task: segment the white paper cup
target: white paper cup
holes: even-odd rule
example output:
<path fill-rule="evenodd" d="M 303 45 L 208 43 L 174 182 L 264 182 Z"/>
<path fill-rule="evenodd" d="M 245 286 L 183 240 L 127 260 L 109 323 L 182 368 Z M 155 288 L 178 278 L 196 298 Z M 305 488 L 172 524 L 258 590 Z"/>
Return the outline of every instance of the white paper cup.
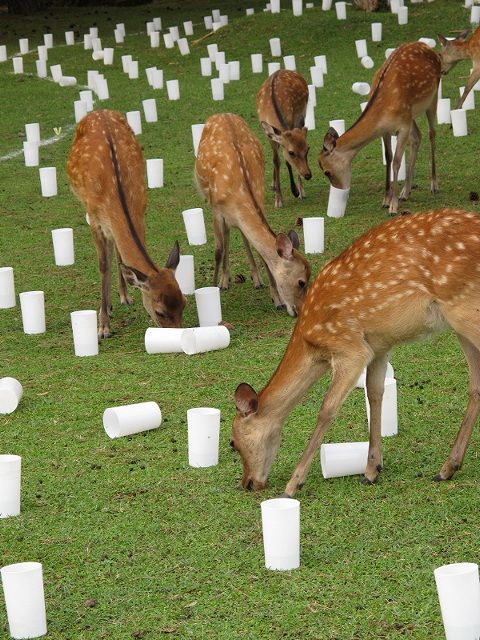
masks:
<path fill-rule="evenodd" d="M 23 329 L 25 334 L 40 334 L 46 332 L 45 314 L 44 295 L 44 291 L 28 291 L 19 294 L 22 317 Z"/>
<path fill-rule="evenodd" d="M 155 69 L 152 73 L 152 88 L 156 90 L 157 89 L 161 89 L 163 86 L 163 70 L 159 69 Z"/>
<path fill-rule="evenodd" d="M 395 379 L 386 377 L 384 384 L 384 391 L 381 410 L 381 437 L 397 435 L 398 433 L 397 397 L 397 383 Z M 367 394 L 367 390 L 365 386 L 365 396 L 367 416 L 369 427 L 370 429 L 370 407 Z"/>
<path fill-rule="evenodd" d="M 305 253 L 324 253 L 324 217 L 304 217 L 303 220 L 304 245 L 305 249 Z"/>
<path fill-rule="evenodd" d="M 43 33 L 44 43 L 47 48 L 53 48 L 53 34 L 49 33 L 45 33 L 44 35 Z"/>
<path fill-rule="evenodd" d="M 288 55 L 283 57 L 284 65 L 285 69 L 295 71 L 296 69 L 296 62 L 295 55 Z"/>
<path fill-rule="evenodd" d="M 188 438 L 188 453 L 189 465 L 193 467 L 200 468 L 218 465 L 219 452 L 220 416 L 220 410 L 214 408 L 200 407 L 187 410 Z"/>
<path fill-rule="evenodd" d="M 82 100 L 76 100 L 78 101 L 74 101 L 74 113 L 75 121 L 76 123 L 80 122 L 81 119 L 87 115 L 87 103 Z"/>
<path fill-rule="evenodd" d="M 100 75 L 98 71 L 99 70 L 88 70 L 87 73 L 87 84 L 90 90 L 95 91 L 96 91 L 96 82 L 98 78 Z"/>
<path fill-rule="evenodd" d="M 254 8 L 247 8 L 246 11 L 246 16 L 249 16 L 254 15 Z"/>
<path fill-rule="evenodd" d="M 8 619 L 10 636 L 15 639 L 34 638 L 43 636 L 47 633 L 47 629 L 43 581 L 42 564 L 37 562 L 24 562 L 5 566 L 0 569 Z"/>
<path fill-rule="evenodd" d="M 150 40 L 150 46 L 153 48 L 158 48 L 160 45 L 160 33 L 157 31 L 153 31 L 149 34 Z"/>
<path fill-rule="evenodd" d="M 240 62 L 241 61 L 235 60 L 228 62 L 230 79 L 232 81 L 239 81 L 240 79 Z"/>
<path fill-rule="evenodd" d="M 128 75 L 129 79 L 138 79 L 139 77 L 139 68 L 138 61 L 134 60 L 131 60 L 128 64 Z"/>
<path fill-rule="evenodd" d="M 12 267 L 9 266 L 0 268 L 0 309 L 12 308 L 16 306 L 15 290 L 14 283 L 14 272 Z"/>
<path fill-rule="evenodd" d="M 24 55 L 28 53 L 29 49 L 29 42 L 28 38 L 22 38 L 20 39 L 19 40 L 19 49 L 21 54 Z"/>
<path fill-rule="evenodd" d="M 267 66 L 269 76 L 276 72 L 277 70 L 278 72 L 281 68 L 280 62 L 269 62 Z"/>
<path fill-rule="evenodd" d="M 118 44 L 123 44 L 124 42 L 124 36 L 120 30 L 116 29 L 114 31 L 114 35 L 115 43 Z"/>
<path fill-rule="evenodd" d="M 276 13 L 280 13 L 280 0 L 270 0 L 270 10 L 272 14 Z"/>
<path fill-rule="evenodd" d="M 145 431 L 155 429 L 161 425 L 162 419 L 162 414 L 160 408 L 156 402 L 151 401 L 108 408 L 104 411 L 103 418 L 103 425 L 107 434 L 111 439 L 131 435 Z"/>
<path fill-rule="evenodd" d="M 228 63 L 222 64 L 224 63 L 220 63 L 218 66 L 219 77 L 225 85 L 226 84 L 230 82 L 230 68 Z"/>
<path fill-rule="evenodd" d="M 193 26 L 193 22 L 191 21 L 185 21 L 184 20 L 183 25 L 184 32 L 186 36 L 190 36 L 194 34 Z"/>
<path fill-rule="evenodd" d="M 308 104 L 312 106 L 316 106 L 317 102 L 316 97 L 316 87 L 312 84 L 308 84 Z"/>
<path fill-rule="evenodd" d="M 200 57 L 201 71 L 201 75 L 204 77 L 208 77 L 212 75 L 212 62 L 210 58 L 208 57 L 202 57 L 201 59 Z"/>
<path fill-rule="evenodd" d="M 470 22 L 472 24 L 478 25 L 480 22 L 480 6 L 471 5 L 471 9 Z"/>
<path fill-rule="evenodd" d="M 451 124 L 451 98 L 442 98 L 438 100 L 437 107 L 437 120 L 438 124 Z"/>
<path fill-rule="evenodd" d="M 0 378 L 0 414 L 9 414 L 15 411 L 23 394 L 23 389 L 21 383 L 13 377 Z M 1 500 L 1 494 L 0 496 L 0 502 Z"/>
<path fill-rule="evenodd" d="M 222 12 L 218 9 L 213 9 L 211 13 L 212 13 L 212 19 L 215 21 L 220 21 L 221 13 Z"/>
<path fill-rule="evenodd" d="M 104 56 L 103 55 L 103 60 L 105 65 L 113 65 L 114 49 L 109 47 L 105 47 L 103 50 Z"/>
<path fill-rule="evenodd" d="M 65 34 L 65 41 L 67 46 L 71 46 L 75 44 L 75 36 L 74 31 L 66 31 Z"/>
<path fill-rule="evenodd" d="M 224 99 L 224 85 L 223 81 L 219 78 L 212 78 L 210 82 L 211 82 L 212 99 L 215 101 L 220 101 Z"/>
<path fill-rule="evenodd" d="M 90 34 L 84 34 L 84 50 L 91 50 L 92 48 L 92 38 Z"/>
<path fill-rule="evenodd" d="M 142 133 L 141 115 L 140 111 L 131 111 L 126 113 L 127 121 L 135 135 L 138 135 Z"/>
<path fill-rule="evenodd" d="M 376 22 L 371 24 L 371 38 L 373 42 L 380 42 L 382 39 L 382 26 L 383 26 L 381 22 Z"/>
<path fill-rule="evenodd" d="M 72 76 L 63 76 L 59 79 L 58 84 L 62 87 L 70 86 L 74 86 L 78 83 L 77 82 L 76 78 Z"/>
<path fill-rule="evenodd" d="M 337 119 L 333 120 L 329 120 L 329 126 L 335 129 L 339 136 L 343 135 L 345 131 L 345 120 L 343 119 Z"/>
<path fill-rule="evenodd" d="M 435 48 L 436 44 L 436 43 L 435 39 L 426 37 L 422 37 L 417 40 L 426 44 L 431 48 Z"/>
<path fill-rule="evenodd" d="M 121 58 L 122 68 L 124 73 L 128 73 L 129 67 L 130 62 L 133 60 L 132 55 L 122 55 Z"/>
<path fill-rule="evenodd" d="M 204 127 L 204 122 L 199 124 L 195 124 L 191 125 L 192 138 L 193 142 L 194 152 L 195 158 L 198 153 L 198 148 L 201 138 Z"/>
<path fill-rule="evenodd" d="M 387 48 L 385 51 L 385 59 L 388 59 L 390 56 L 395 50 L 395 48 Z"/>
<path fill-rule="evenodd" d="M 148 188 L 161 188 L 164 184 L 164 180 L 163 159 L 146 159 L 147 175 L 147 180 Z"/>
<path fill-rule="evenodd" d="M 81 101 L 85 102 L 87 106 L 87 112 L 89 112 L 93 110 L 93 95 L 91 90 L 84 90 L 79 92 L 79 96 Z"/>
<path fill-rule="evenodd" d="M 406 176 L 406 167 L 405 152 L 402 156 L 400 167 L 398 173 L 397 180 L 400 181 L 405 180 Z M 397 136 L 391 136 L 392 159 L 394 156 L 396 151 L 397 143 Z M 393 180 L 393 164 L 392 162 L 390 173 L 390 179 Z M 382 141 L 383 144 L 383 138 Z"/>
<path fill-rule="evenodd" d="M 373 68 L 374 67 L 374 63 L 373 59 L 369 56 L 365 56 L 361 58 L 361 63 L 364 68 L 369 69 Z"/>
<path fill-rule="evenodd" d="M 400 7 L 397 14 L 398 18 L 398 24 L 400 25 L 404 25 L 408 24 L 408 7 Z"/>
<path fill-rule="evenodd" d="M 1 454 L 0 459 L 0 519 L 16 516 L 20 514 L 21 496 L 21 456 L 15 455 Z"/>
<path fill-rule="evenodd" d="M 269 39 L 271 54 L 274 57 L 279 57 L 282 55 L 281 50 L 281 45 L 280 38 L 277 37 Z"/>
<path fill-rule="evenodd" d="M 326 55 L 322 54 L 323 55 L 318 55 L 314 57 L 314 62 L 316 67 L 319 67 L 324 75 L 328 72 Z"/>
<path fill-rule="evenodd" d="M 91 39 L 92 44 L 92 48 L 94 52 L 102 52 L 103 50 L 101 39 L 97 37 L 92 37 L 92 41 Z M 100 57 L 103 58 L 103 55 Z"/>
<path fill-rule="evenodd" d="M 222 320 L 222 316 L 220 295 L 220 291 L 219 287 L 204 287 L 194 290 L 195 298 L 199 323 L 199 327 L 217 326 Z"/>
<path fill-rule="evenodd" d="M 181 345 L 184 352 L 188 355 L 192 355 L 225 348 L 229 346 L 230 342 L 230 335 L 228 329 L 224 326 L 211 326 L 207 327 L 200 327 L 184 329 L 181 338 Z"/>
<path fill-rule="evenodd" d="M 52 197 L 57 195 L 57 186 L 56 171 L 56 167 L 44 167 L 39 169 L 39 173 L 41 185 L 41 192 L 43 197 Z"/>
<path fill-rule="evenodd" d="M 478 565 L 474 563 L 463 562 L 441 566 L 434 570 L 435 579 L 446 637 L 446 640 L 473 640 L 480 637 L 480 586 Z"/>
<path fill-rule="evenodd" d="M 330 443 L 321 445 L 320 455 L 322 474 L 325 479 L 353 475 L 364 474 L 367 465 L 369 444 L 368 442 L 353 442 L 351 443 Z"/>
<path fill-rule="evenodd" d="M 171 328 L 149 327 L 145 333 L 145 349 L 148 354 L 171 353 L 182 352 L 181 340 L 181 336 L 184 330 L 180 328 Z"/>
<path fill-rule="evenodd" d="M 178 41 L 180 36 L 178 26 L 173 26 L 169 27 L 169 32 L 171 35 L 174 42 Z"/>
<path fill-rule="evenodd" d="M 24 158 L 25 166 L 39 166 L 39 146 L 37 142 L 32 142 L 24 141 L 23 146 Z"/>
<path fill-rule="evenodd" d="M 302 4 L 302 0 L 292 0 L 292 7 L 293 15 L 297 17 L 297 16 L 301 16 L 303 11 Z"/>
<path fill-rule="evenodd" d="M 54 82 L 58 83 L 63 75 L 61 65 L 59 64 L 55 64 L 57 65 L 51 65 L 50 67 L 50 71 L 52 78 Z"/>
<path fill-rule="evenodd" d="M 163 34 L 164 44 L 166 49 L 170 49 L 174 48 L 175 44 L 171 34 L 169 33 L 165 33 Z"/>
<path fill-rule="evenodd" d="M 254 53 L 256 54 L 251 54 L 251 64 L 252 72 L 255 73 L 262 73 L 263 71 L 263 57 L 262 53 Z"/>
<path fill-rule="evenodd" d="M 74 255 L 73 232 L 73 228 L 61 228 L 59 229 L 54 229 L 51 231 L 54 250 L 55 264 L 58 266 L 66 266 L 74 264 Z"/>
<path fill-rule="evenodd" d="M 154 17 L 153 19 L 153 23 L 155 30 L 160 31 L 162 30 L 162 22 L 161 17 Z"/>
<path fill-rule="evenodd" d="M 346 20 L 346 2 L 342 1 L 343 2 L 336 2 L 335 4 L 336 16 L 338 20 Z"/>
<path fill-rule="evenodd" d="M 213 26 L 213 20 L 211 15 L 207 15 L 209 16 L 204 16 L 204 25 L 206 30 L 212 30 Z"/>
<path fill-rule="evenodd" d="M 158 121 L 156 101 L 155 98 L 151 98 L 142 101 L 145 119 L 146 122 L 156 122 Z"/>
<path fill-rule="evenodd" d="M 314 106 L 310 104 L 307 104 L 307 108 L 305 118 L 305 125 L 310 132 L 316 128 Z"/>
<path fill-rule="evenodd" d="M 151 35 L 155 30 L 155 25 L 153 21 L 150 21 L 146 23 L 146 29 L 147 35 Z"/>
<path fill-rule="evenodd" d="M 181 290 L 184 295 L 193 295 L 195 291 L 195 282 L 194 259 L 194 255 L 181 255 L 180 258 L 179 263 L 175 271 L 175 278 Z"/>
<path fill-rule="evenodd" d="M 363 58 L 364 56 L 368 56 L 367 43 L 366 39 L 358 39 L 360 40 L 355 40 L 356 51 L 358 59 L 359 58 Z"/>
<path fill-rule="evenodd" d="M 336 188 L 332 185 L 330 185 L 329 199 L 328 203 L 327 212 L 327 217 L 339 218 L 344 216 L 348 200 L 349 194 L 350 189 L 340 189 Z"/>
<path fill-rule="evenodd" d="M 203 213 L 203 208 L 193 208 L 182 211 L 182 214 L 187 234 L 188 241 L 190 245 L 202 245 L 207 242 L 205 225 Z"/>
<path fill-rule="evenodd" d="M 98 355 L 97 313 L 95 310 L 81 310 L 70 313 L 73 336 L 75 356 L 82 357 L 93 356 Z"/>
<path fill-rule="evenodd" d="M 364 82 L 356 82 L 352 84 L 352 90 L 353 92 L 358 94 L 359 95 L 368 95 L 370 91 L 370 86 L 368 83 Z"/>
<path fill-rule="evenodd" d="M 215 43 L 211 43 L 207 45 L 207 49 L 208 55 L 212 62 L 216 61 L 216 56 L 218 52 L 218 45 Z"/>
<path fill-rule="evenodd" d="M 323 11 L 327 11 L 331 9 L 332 4 L 332 0 L 322 0 L 322 9 Z"/>
<path fill-rule="evenodd" d="M 190 51 L 188 42 L 187 38 L 179 38 L 177 41 L 177 45 L 182 56 L 183 55 L 184 56 L 190 54 Z"/>
<path fill-rule="evenodd" d="M 294 499 L 286 498 L 277 498 L 263 501 L 261 505 L 263 539 L 265 562 L 265 568 L 273 570 L 290 570 L 300 567 L 300 502 Z"/>
<path fill-rule="evenodd" d="M 108 99 L 109 97 L 108 83 L 106 79 L 97 75 L 95 82 L 95 88 L 98 99 L 102 101 Z"/>
<path fill-rule="evenodd" d="M 7 49 L 6 45 L 0 45 L 0 62 L 5 62 L 7 59 Z"/>
<path fill-rule="evenodd" d="M 168 97 L 169 100 L 179 100 L 180 98 L 180 93 L 179 82 L 176 78 L 175 80 L 170 80 L 166 82 L 166 85 Z"/>
<path fill-rule="evenodd" d="M 46 60 L 35 60 L 37 75 L 40 78 L 46 78 L 48 74 Z"/>
<path fill-rule="evenodd" d="M 13 73 L 16 74 L 22 74 L 23 72 L 23 58 L 21 57 L 13 57 L 12 59 L 13 69 Z"/>

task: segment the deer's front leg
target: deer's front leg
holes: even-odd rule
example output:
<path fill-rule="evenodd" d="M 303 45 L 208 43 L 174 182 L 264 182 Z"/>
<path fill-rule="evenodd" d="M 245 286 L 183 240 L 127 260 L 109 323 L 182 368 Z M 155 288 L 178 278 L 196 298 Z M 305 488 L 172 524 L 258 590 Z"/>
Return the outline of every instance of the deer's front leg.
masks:
<path fill-rule="evenodd" d="M 99 316 L 99 322 L 98 335 L 100 339 L 106 338 L 110 337 L 110 315 L 112 306 L 111 303 L 111 264 L 113 249 L 113 241 L 107 239 L 101 230 L 95 226 L 91 226 L 91 231 L 96 247 L 101 278 L 101 306 Z"/>
<path fill-rule="evenodd" d="M 393 174 L 393 179 L 390 186 L 390 201 L 389 214 L 392 216 L 396 215 L 398 210 L 398 198 L 397 193 L 398 175 L 407 140 L 410 132 L 410 127 L 398 131 L 397 144 L 392 164 Z"/>
<path fill-rule="evenodd" d="M 115 245 L 116 260 L 117 264 L 118 278 L 118 283 L 119 295 L 121 303 L 125 305 L 129 305 L 133 303 L 133 299 L 129 296 L 127 286 L 126 280 L 120 267 L 121 262 L 121 258 L 117 247 Z"/>
<path fill-rule="evenodd" d="M 278 208 L 282 207 L 283 205 L 280 182 L 280 160 L 278 150 L 278 144 L 274 142 L 271 143 L 272 149 L 273 161 L 274 169 L 273 178 L 273 182 L 272 187 L 275 193 L 275 207 Z"/>
<path fill-rule="evenodd" d="M 295 198 L 300 198 L 302 197 L 298 188 L 297 187 L 293 174 L 293 171 L 291 166 L 287 161 L 286 164 L 288 170 L 290 182 L 291 191 Z"/>
<path fill-rule="evenodd" d="M 391 142 L 391 138 L 390 134 L 383 136 L 383 140 L 385 153 L 386 165 L 386 173 L 385 192 L 384 199 L 382 205 L 383 208 L 389 208 L 391 199 L 391 175 L 390 177 L 391 171 L 392 153 Z"/>
<path fill-rule="evenodd" d="M 373 484 L 377 478 L 378 474 L 382 467 L 381 434 L 381 420 L 382 402 L 384 391 L 384 383 L 388 359 L 388 354 L 384 353 L 376 356 L 367 367 L 367 376 L 366 381 L 368 402 L 370 406 L 370 431 L 368 460 L 363 481 L 366 484 Z"/>

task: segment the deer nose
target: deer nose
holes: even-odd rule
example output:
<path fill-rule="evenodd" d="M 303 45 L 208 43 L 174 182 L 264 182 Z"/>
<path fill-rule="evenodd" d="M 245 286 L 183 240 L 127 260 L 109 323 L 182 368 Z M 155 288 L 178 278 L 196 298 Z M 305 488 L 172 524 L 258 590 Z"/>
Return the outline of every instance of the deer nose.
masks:
<path fill-rule="evenodd" d="M 312 173 L 310 172 L 306 174 L 305 173 L 304 177 L 306 180 L 310 180 L 312 177 Z"/>

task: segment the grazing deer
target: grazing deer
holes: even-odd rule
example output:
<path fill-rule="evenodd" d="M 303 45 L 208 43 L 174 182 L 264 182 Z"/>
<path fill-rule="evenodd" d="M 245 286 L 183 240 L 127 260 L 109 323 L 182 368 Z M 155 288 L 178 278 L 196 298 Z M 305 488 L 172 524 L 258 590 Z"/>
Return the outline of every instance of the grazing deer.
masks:
<path fill-rule="evenodd" d="M 199 146 L 195 167 L 195 176 L 198 188 L 212 208 L 215 240 L 215 268 L 213 284 L 217 285 L 220 267 L 222 265 L 221 289 L 227 289 L 229 285 L 229 234 L 232 227 L 238 228 L 242 234 L 254 284 L 258 289 L 262 284 L 250 244 L 258 251 L 266 267 L 269 278 L 271 296 L 277 308 L 285 305 L 290 315 L 297 315 L 303 302 L 310 274 L 309 262 L 296 250 L 299 246 L 298 235 L 292 230 L 288 235 L 281 233 L 276 236 L 268 224 L 263 212 L 264 194 L 264 160 L 262 146 L 241 117 L 226 113 L 211 116 L 206 122 Z"/>
<path fill-rule="evenodd" d="M 449 209 L 442 209 L 392 219 L 366 232 L 324 267 L 310 287 L 283 358 L 265 388 L 258 394 L 246 383 L 240 384 L 235 393 L 237 412 L 233 425 L 232 444 L 240 453 L 243 464 L 243 483 L 244 488 L 263 489 L 280 443 L 283 422 L 294 407 L 317 380 L 328 370 L 332 369 L 332 380 L 322 403 L 315 430 L 285 490 L 291 497 L 303 485 L 314 456 L 328 427 L 365 366 L 367 370 L 366 384 L 371 416 L 369 450 L 364 483 L 374 483 L 382 464 L 381 441 L 381 409 L 385 374 L 389 351 L 400 343 L 426 337 L 449 326 L 456 332 L 469 367 L 468 406 L 454 445 L 436 480 L 447 480 L 461 467 L 472 429 L 480 411 L 480 216 L 471 212 Z"/>
<path fill-rule="evenodd" d="M 301 176 L 310 181 L 312 175 L 307 159 L 309 148 L 307 141 L 307 129 L 304 124 L 308 98 L 308 85 L 302 76 L 296 72 L 289 70 L 279 70 L 268 77 L 259 90 L 256 97 L 256 106 L 259 119 L 272 147 L 274 170 L 272 188 L 275 193 L 275 207 L 281 207 L 283 203 L 280 184 L 280 170 L 279 147 L 282 147 L 283 152 L 289 174 L 292 194 L 297 198 L 304 198 L 305 194 L 301 180 Z M 296 184 L 293 176 L 292 167 L 296 170 L 298 177 L 298 184 Z"/>
<path fill-rule="evenodd" d="M 462 32 L 457 38 L 450 40 L 439 34 L 439 39 L 441 43 L 441 49 L 440 54 L 442 74 L 446 74 L 461 60 L 469 58 L 473 61 L 473 68 L 465 86 L 464 90 L 457 107 L 458 109 L 462 108 L 464 101 L 478 80 L 480 80 L 480 26 L 473 33 L 470 39 L 466 40 L 470 30 L 468 29 Z"/>
<path fill-rule="evenodd" d="M 385 144 L 386 168 L 386 188 L 383 206 L 388 207 L 391 215 L 396 215 L 398 207 L 397 186 L 399 169 L 407 141 L 410 137 L 411 154 L 404 186 L 399 199 L 407 199 L 411 192 L 415 163 L 422 135 L 414 119 L 426 112 L 429 126 L 431 149 L 431 189 L 434 194 L 437 190 L 437 184 L 435 160 L 435 138 L 434 121 L 436 113 L 438 86 L 440 77 L 440 61 L 438 55 L 424 43 L 416 42 L 405 44 L 396 49 L 377 72 L 374 78 L 367 106 L 356 122 L 340 137 L 334 129 L 330 128 L 324 138 L 323 149 L 319 157 L 320 167 L 334 187 L 344 189 L 350 188 L 352 160 L 362 147 L 381 136 Z M 397 145 L 393 161 L 393 180 L 389 179 L 392 159 L 390 134 L 397 134 Z"/>
<path fill-rule="evenodd" d="M 159 327 L 180 327 L 185 300 L 175 279 L 174 273 L 179 261 L 179 250 L 178 241 L 174 245 L 164 268 L 157 267 L 147 252 L 145 244 L 144 215 L 147 201 L 145 185 L 143 153 L 127 121 L 117 112 L 109 110 L 98 110 L 84 117 L 78 125 L 67 164 L 67 170 L 72 190 L 82 202 L 88 212 L 91 233 L 96 246 L 102 283 L 101 287 L 102 295 L 98 334 L 100 338 L 110 337 L 111 291 L 111 264 L 113 251 L 115 247 L 118 266 L 118 284 L 121 304 L 132 304 L 126 286 L 126 282 L 141 290 L 145 309 Z"/>

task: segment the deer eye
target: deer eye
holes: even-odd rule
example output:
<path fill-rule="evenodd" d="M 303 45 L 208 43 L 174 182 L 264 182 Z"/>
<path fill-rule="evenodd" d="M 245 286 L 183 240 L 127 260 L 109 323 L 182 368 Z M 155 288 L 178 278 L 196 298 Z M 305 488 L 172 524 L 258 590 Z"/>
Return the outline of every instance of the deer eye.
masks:
<path fill-rule="evenodd" d="M 302 290 L 305 287 L 306 283 L 305 281 L 301 280 L 298 281 L 298 285 Z"/>
<path fill-rule="evenodd" d="M 295 153 L 293 151 L 289 151 L 289 156 L 294 157 L 295 157 Z"/>

